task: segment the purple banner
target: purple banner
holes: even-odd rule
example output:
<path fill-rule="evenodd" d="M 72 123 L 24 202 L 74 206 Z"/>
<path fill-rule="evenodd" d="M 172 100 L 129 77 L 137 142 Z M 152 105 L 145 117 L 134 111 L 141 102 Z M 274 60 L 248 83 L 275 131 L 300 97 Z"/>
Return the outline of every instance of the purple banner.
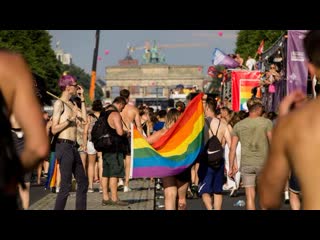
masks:
<path fill-rule="evenodd" d="M 227 55 L 217 48 L 216 47 L 213 53 L 213 58 L 212 63 L 214 66 L 219 65 L 225 66 L 227 68 L 235 68 L 239 67 L 239 63 L 232 58 Z"/>
<path fill-rule="evenodd" d="M 307 79 L 308 75 L 307 58 L 306 60 L 303 44 L 303 40 L 308 30 L 288 30 L 287 53 L 287 94 L 288 94 L 297 89 L 301 90 L 307 94 Z"/>

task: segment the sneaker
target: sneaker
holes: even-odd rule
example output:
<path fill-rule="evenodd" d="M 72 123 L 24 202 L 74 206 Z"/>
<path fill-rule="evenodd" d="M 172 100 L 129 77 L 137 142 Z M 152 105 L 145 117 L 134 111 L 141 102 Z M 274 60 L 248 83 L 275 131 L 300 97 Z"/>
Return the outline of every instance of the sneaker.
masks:
<path fill-rule="evenodd" d="M 225 192 L 226 191 L 231 190 L 232 187 L 227 186 L 229 185 L 224 184 L 222 188 Z"/>
<path fill-rule="evenodd" d="M 121 186 L 125 185 L 124 184 L 123 179 L 121 178 L 119 178 L 118 183 L 118 187 Z"/>
<path fill-rule="evenodd" d="M 58 193 L 59 193 L 60 187 L 56 187 L 55 192 Z"/>
<path fill-rule="evenodd" d="M 199 198 L 198 193 L 198 189 L 199 191 L 198 185 L 193 184 L 191 187 L 191 191 L 193 195 L 193 198 Z"/>
<path fill-rule="evenodd" d="M 191 189 L 191 190 L 193 193 L 197 193 L 198 191 L 198 185 L 192 184 Z"/>
<path fill-rule="evenodd" d="M 133 190 L 127 186 L 124 186 L 123 191 L 124 192 L 128 192 Z"/>
<path fill-rule="evenodd" d="M 102 188 L 99 188 L 99 193 L 103 193 L 103 192 Z"/>
<path fill-rule="evenodd" d="M 94 189 L 92 188 L 88 188 L 88 191 L 86 192 L 90 193 L 94 193 Z"/>

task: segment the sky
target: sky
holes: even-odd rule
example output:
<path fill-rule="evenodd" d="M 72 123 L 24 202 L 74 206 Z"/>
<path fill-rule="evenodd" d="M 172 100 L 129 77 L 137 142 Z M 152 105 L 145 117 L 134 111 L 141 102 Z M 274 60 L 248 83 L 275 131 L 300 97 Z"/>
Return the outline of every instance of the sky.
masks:
<path fill-rule="evenodd" d="M 145 42 L 149 41 L 151 46 L 155 40 L 160 47 L 160 52 L 165 55 L 166 63 L 176 65 L 200 65 L 204 67 L 204 74 L 211 64 L 212 58 L 212 53 L 216 47 L 226 53 L 234 53 L 236 46 L 237 30 L 100 30 L 100 37 L 97 66 L 97 76 L 105 80 L 105 68 L 109 66 L 117 66 L 119 60 L 123 59 L 127 54 L 127 48 L 128 44 L 137 48 L 131 55 L 141 63 L 144 50 Z M 93 53 L 95 45 L 95 34 L 96 30 L 49 30 L 49 33 L 52 37 L 51 47 L 55 50 L 57 41 L 65 53 L 70 53 L 74 64 L 84 69 L 87 73 L 91 74 L 93 58 Z"/>

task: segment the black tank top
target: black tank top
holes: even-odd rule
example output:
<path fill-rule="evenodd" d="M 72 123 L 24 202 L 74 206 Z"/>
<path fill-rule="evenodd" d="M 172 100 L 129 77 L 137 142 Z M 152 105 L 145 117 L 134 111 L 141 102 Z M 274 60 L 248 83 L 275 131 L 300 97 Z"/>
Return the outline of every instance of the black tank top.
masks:
<path fill-rule="evenodd" d="M 105 114 L 106 120 L 107 120 L 106 124 L 107 128 L 109 128 L 108 132 L 109 132 L 112 137 L 113 140 L 111 141 L 114 143 L 115 147 L 114 152 L 123 152 L 125 149 L 125 144 L 126 138 L 125 136 L 121 136 L 117 134 L 116 129 L 114 129 L 109 125 L 108 121 L 109 115 L 113 112 L 117 112 L 117 110 L 110 109 L 101 114 Z"/>

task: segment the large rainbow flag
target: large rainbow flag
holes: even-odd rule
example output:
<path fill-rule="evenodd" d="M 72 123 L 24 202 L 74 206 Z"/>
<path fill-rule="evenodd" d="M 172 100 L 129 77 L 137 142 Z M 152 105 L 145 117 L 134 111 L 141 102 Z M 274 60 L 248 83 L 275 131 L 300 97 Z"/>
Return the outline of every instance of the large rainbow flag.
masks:
<path fill-rule="evenodd" d="M 199 93 L 187 106 L 184 112 L 173 126 L 169 129 L 167 133 L 151 146 L 139 132 L 136 128 L 133 130 L 132 141 L 133 139 L 132 157 L 133 161 L 132 166 L 132 178 L 149 177 L 161 177 L 177 175 L 186 169 L 194 162 L 203 146 L 204 118 L 204 114 L 202 100 L 203 93 Z"/>

